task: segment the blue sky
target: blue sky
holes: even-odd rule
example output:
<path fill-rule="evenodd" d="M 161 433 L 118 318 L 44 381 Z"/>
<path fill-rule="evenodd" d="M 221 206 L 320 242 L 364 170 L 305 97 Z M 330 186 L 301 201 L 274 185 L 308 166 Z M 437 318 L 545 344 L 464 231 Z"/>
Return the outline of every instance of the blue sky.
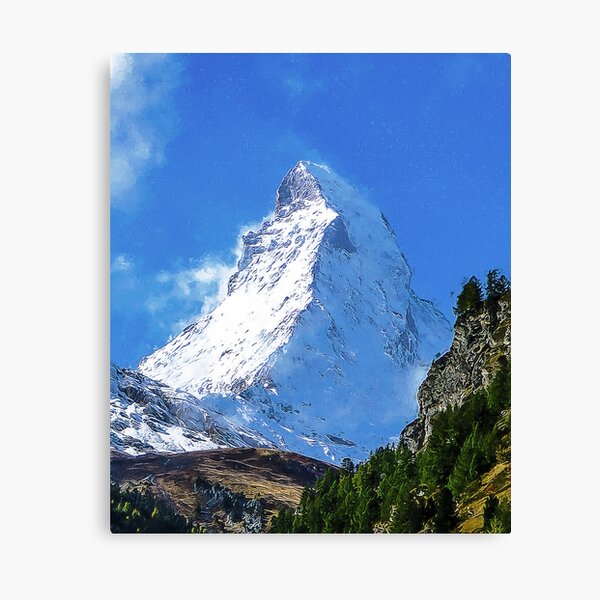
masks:
<path fill-rule="evenodd" d="M 273 209 L 275 190 L 288 169 L 301 159 L 326 163 L 360 189 L 385 213 L 414 272 L 413 288 L 423 297 L 434 300 L 451 321 L 454 295 L 467 275 L 484 276 L 488 268 L 499 267 L 510 276 L 510 58 L 507 54 L 307 55 L 122 55 L 113 57 L 111 68 L 111 361 L 130 367 L 216 303 L 233 268 L 240 230 L 260 221 Z"/>

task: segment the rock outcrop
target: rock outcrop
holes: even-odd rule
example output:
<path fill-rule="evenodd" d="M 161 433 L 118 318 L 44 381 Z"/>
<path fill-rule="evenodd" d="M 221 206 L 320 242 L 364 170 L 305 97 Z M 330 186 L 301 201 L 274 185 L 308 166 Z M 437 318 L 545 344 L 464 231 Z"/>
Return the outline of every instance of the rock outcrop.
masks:
<path fill-rule="evenodd" d="M 459 317 L 454 328 L 454 340 L 449 351 L 433 362 L 425 380 L 420 386 L 417 396 L 419 407 L 419 414 L 416 420 L 407 425 L 400 436 L 400 444 L 414 452 L 425 446 L 432 430 L 432 420 L 436 414 L 452 406 L 459 406 L 474 392 L 484 388 L 490 383 L 503 360 L 510 360 L 511 346 L 510 338 L 511 326 L 511 304 L 510 291 L 490 306 L 486 303 L 481 309 L 469 312 Z"/>

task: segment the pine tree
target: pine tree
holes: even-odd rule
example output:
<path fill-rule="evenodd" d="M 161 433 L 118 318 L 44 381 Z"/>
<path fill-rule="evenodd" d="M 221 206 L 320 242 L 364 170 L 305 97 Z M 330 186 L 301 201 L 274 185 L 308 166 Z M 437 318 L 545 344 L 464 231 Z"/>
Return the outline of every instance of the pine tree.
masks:
<path fill-rule="evenodd" d="M 427 445 L 416 454 L 402 447 L 381 447 L 374 451 L 368 460 L 355 467 L 347 461 L 344 469 L 327 471 L 312 487 L 304 489 L 298 511 L 283 511 L 273 520 L 271 532 L 342 532 L 349 533 L 372 532 L 377 523 L 385 524 L 390 532 L 417 532 L 424 531 L 451 532 L 456 530 L 458 519 L 455 509 L 468 485 L 478 480 L 498 459 L 497 454 L 507 436 L 506 422 L 510 417 L 510 362 L 499 356 L 499 369 L 490 385 L 484 390 L 473 393 L 461 406 L 453 406 L 437 414 L 432 421 L 432 432 Z M 497 506 L 487 506 L 484 531 L 497 532 L 510 531 L 510 501 L 504 500 Z"/>
<path fill-rule="evenodd" d="M 352 460 L 351 459 L 346 457 L 347 458 L 342 459 L 342 460 L 340 464 L 341 469 L 342 469 L 347 472 L 353 474 L 355 471 L 355 466 Z"/>
<path fill-rule="evenodd" d="M 394 533 L 417 533 L 421 530 L 424 519 L 424 513 L 421 499 L 419 498 L 417 489 L 411 487 L 410 482 L 406 482 L 400 488 L 397 495 L 393 514 L 390 525 L 390 531 Z"/>
<path fill-rule="evenodd" d="M 496 436 L 494 431 L 485 431 L 480 427 L 479 423 L 475 423 L 474 428 L 465 441 L 456 460 L 454 467 L 448 481 L 448 487 L 452 492 L 454 498 L 457 498 L 467 485 L 473 481 L 484 472 L 492 465 L 494 459 L 496 444 Z"/>
<path fill-rule="evenodd" d="M 499 504 L 499 499 L 494 495 L 490 495 L 486 500 L 484 507 L 483 515 L 484 523 L 483 527 L 484 531 L 490 531 L 490 527 L 491 521 L 497 509 Z"/>
<path fill-rule="evenodd" d="M 443 487 L 435 499 L 435 509 L 436 511 L 432 521 L 434 533 L 449 533 L 453 531 L 456 525 L 455 506 L 451 492 L 447 487 Z"/>
<path fill-rule="evenodd" d="M 457 316 L 460 316 L 470 311 L 479 309 L 483 304 L 483 295 L 480 281 L 473 275 L 464 285 L 462 290 L 457 297 L 457 302 L 454 311 Z"/>
<path fill-rule="evenodd" d="M 510 407 L 511 381 L 511 369 L 505 357 L 500 357 L 499 363 L 500 367 L 494 379 L 491 383 L 486 391 L 487 397 L 487 403 L 494 416 L 499 415 L 502 410 Z"/>
<path fill-rule="evenodd" d="M 501 273 L 499 269 L 492 269 L 487 273 L 486 292 L 486 303 L 491 305 L 497 302 L 510 288 L 510 283 L 506 276 Z"/>

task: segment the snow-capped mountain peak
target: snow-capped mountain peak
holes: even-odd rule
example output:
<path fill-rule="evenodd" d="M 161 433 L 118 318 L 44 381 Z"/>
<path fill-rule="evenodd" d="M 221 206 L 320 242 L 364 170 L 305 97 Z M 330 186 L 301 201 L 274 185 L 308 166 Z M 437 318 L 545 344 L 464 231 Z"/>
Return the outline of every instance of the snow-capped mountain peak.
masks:
<path fill-rule="evenodd" d="M 210 393 L 239 392 L 252 384 L 271 355 L 288 340 L 296 319 L 312 300 L 313 269 L 325 231 L 338 216 L 326 203 L 316 179 L 309 173 L 305 163 L 300 163 L 288 173 L 278 192 L 275 215 L 271 221 L 265 221 L 257 232 L 248 232 L 243 238 L 243 249 L 237 272 L 230 279 L 227 296 L 207 317 L 184 331 L 163 348 L 141 362 L 140 370 L 150 376 L 160 373 L 163 380 L 172 385 L 199 395 Z M 170 359 L 177 355 L 175 362 Z"/>
<path fill-rule="evenodd" d="M 416 413 L 416 391 L 434 355 L 449 347 L 452 328 L 432 304 L 417 297 L 411 289 L 411 271 L 386 218 L 353 187 L 327 167 L 303 161 L 288 172 L 277 190 L 274 215 L 243 237 L 243 249 L 237 270 L 229 282 L 227 295 L 212 312 L 141 362 L 138 371 L 149 377 L 198 398 L 203 407 L 227 417 L 227 422 L 253 429 L 275 446 L 334 461 L 347 456 L 364 459 L 370 450 L 394 437 Z"/>
<path fill-rule="evenodd" d="M 321 198 L 321 190 L 318 180 L 310 174 L 309 167 L 310 163 L 306 161 L 300 161 L 294 168 L 289 171 L 282 181 L 276 193 L 276 210 L 277 214 L 284 216 L 290 209 L 300 207 L 306 202 L 314 201 Z"/>

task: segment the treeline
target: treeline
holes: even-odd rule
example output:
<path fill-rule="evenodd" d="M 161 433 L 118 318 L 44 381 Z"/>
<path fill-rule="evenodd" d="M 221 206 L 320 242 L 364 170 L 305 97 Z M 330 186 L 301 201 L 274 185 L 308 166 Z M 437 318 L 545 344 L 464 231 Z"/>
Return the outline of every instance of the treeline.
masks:
<path fill-rule="evenodd" d="M 273 519 L 270 531 L 276 533 L 364 533 L 378 530 L 402 533 L 431 532 L 453 532 L 458 524 L 456 506 L 466 489 L 497 462 L 497 453 L 510 444 L 510 364 L 504 359 L 495 378 L 485 391 L 474 393 L 462 406 L 449 409 L 435 416 L 432 434 L 426 447 L 415 455 L 406 449 L 390 446 L 378 448 L 367 461 L 356 467 L 347 459 L 339 470 L 330 470 L 311 487 L 304 489 L 298 510 L 283 510 Z M 510 507 L 492 495 L 487 498 L 484 513 L 484 531 L 510 532 Z"/>
<path fill-rule="evenodd" d="M 117 484 L 111 482 L 110 492 L 111 496 L 111 508 L 110 521 L 112 533 L 201 533 L 200 529 L 195 526 L 187 519 L 173 510 L 166 502 L 158 499 L 148 492 L 144 493 L 133 490 L 121 490 Z"/>
<path fill-rule="evenodd" d="M 485 289 L 485 295 L 482 284 L 478 278 L 473 276 L 464 283 L 461 291 L 458 296 L 454 310 L 455 314 L 459 317 L 469 312 L 481 309 L 484 305 L 493 308 L 496 303 L 510 290 L 510 282 L 506 276 L 501 273 L 499 269 L 492 269 L 487 273 Z"/>

